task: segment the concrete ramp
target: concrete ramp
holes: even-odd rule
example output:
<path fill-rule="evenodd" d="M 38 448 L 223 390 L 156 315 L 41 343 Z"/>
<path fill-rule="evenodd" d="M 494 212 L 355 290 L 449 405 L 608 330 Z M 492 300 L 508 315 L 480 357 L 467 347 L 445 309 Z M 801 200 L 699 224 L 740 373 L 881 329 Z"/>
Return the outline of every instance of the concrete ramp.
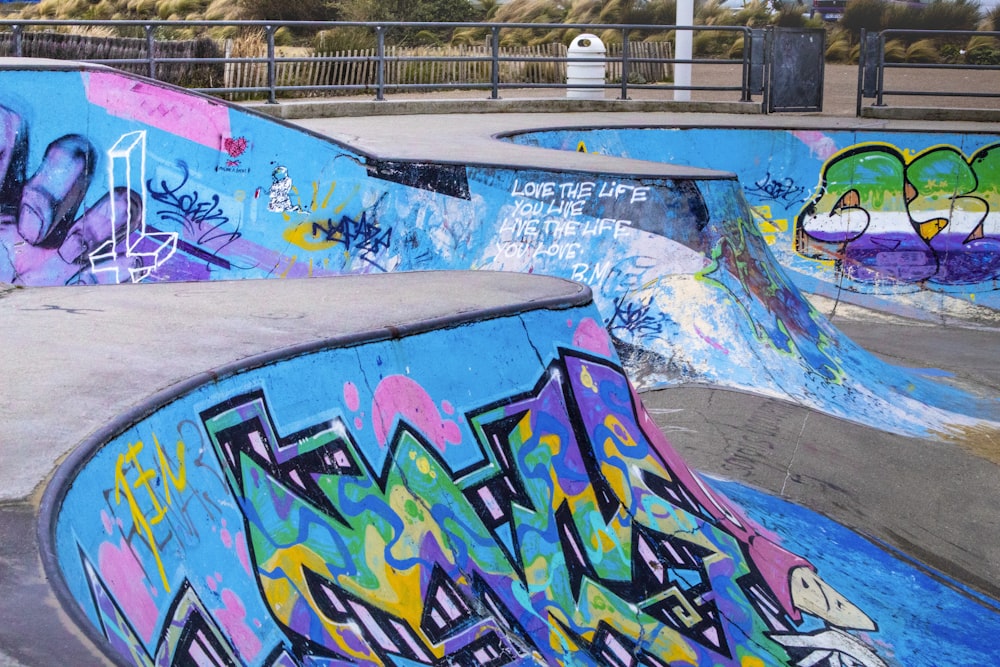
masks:
<path fill-rule="evenodd" d="M 883 123 L 816 117 L 797 119 L 786 127 L 764 125 L 733 117 L 726 127 L 687 120 L 668 126 L 571 127 L 512 133 L 505 138 L 515 144 L 729 170 L 737 175 L 765 241 L 792 281 L 804 291 L 914 319 L 963 321 L 996 326 L 1000 319 L 1000 167 L 1000 136 L 990 124 L 960 123 Z"/>
<path fill-rule="evenodd" d="M 353 321 L 359 330 L 247 357 L 151 393 L 137 391 L 132 409 L 110 420 L 62 463 L 42 502 L 41 553 L 63 606 L 111 661 L 130 665 L 674 665 L 926 665 L 928 623 L 935 623 L 934 660 L 963 665 L 967 656 L 993 657 L 1000 620 L 986 600 L 954 591 L 823 518 L 731 485 L 781 531 L 769 530 L 690 469 L 666 441 L 632 389 L 585 290 L 555 279 L 480 272 L 307 281 L 354 299 L 327 303 L 327 318 Z M 903 590 L 864 591 L 918 581 L 928 598 L 912 604 Z M 462 284 L 465 296 L 426 308 L 448 284 Z M 390 315 L 379 307 L 380 295 L 419 294 L 420 300 L 400 299 Z M 69 365 L 61 375 L 68 392 L 89 380 Z M 122 304 L 113 292 L 106 297 L 106 314 L 80 314 L 88 320 L 113 316 Z M 194 341 L 177 340 L 155 352 L 176 357 Z M 306 303 L 292 286 L 283 286 L 287 310 Z M 816 551 L 816 561 L 795 553 L 792 542 Z M 194 292 L 209 300 L 221 284 Z M 150 299 L 135 314 L 163 307 Z M 143 345 L 140 331 L 124 352 Z M 174 301 L 193 293 L 180 285 Z M 928 599 L 941 613 L 926 614 Z"/>

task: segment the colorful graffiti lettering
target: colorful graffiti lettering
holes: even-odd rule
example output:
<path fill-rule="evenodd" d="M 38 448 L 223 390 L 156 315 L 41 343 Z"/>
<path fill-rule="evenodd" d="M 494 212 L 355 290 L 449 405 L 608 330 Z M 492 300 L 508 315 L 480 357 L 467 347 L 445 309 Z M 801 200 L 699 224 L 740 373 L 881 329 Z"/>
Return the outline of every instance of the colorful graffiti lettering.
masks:
<path fill-rule="evenodd" d="M 1000 277 L 1000 144 L 981 148 L 968 159 L 954 146 L 936 146 L 912 156 L 885 144 L 861 144 L 837 153 L 824 164 L 817 196 L 802 209 L 797 218 L 796 248 L 801 254 L 818 259 L 836 260 L 838 270 L 854 280 L 865 282 L 892 281 L 911 283 L 926 281 L 947 285 L 976 284 Z"/>
<path fill-rule="evenodd" d="M 237 395 L 200 412 L 200 419 L 243 519 L 249 571 L 285 638 L 271 648 L 236 637 L 201 600 L 186 578 L 179 585 L 151 651 L 101 574 L 81 548 L 81 563 L 102 630 L 118 651 L 140 666 L 212 659 L 212 664 L 325 665 L 339 661 L 383 665 L 504 665 L 526 661 L 550 664 L 662 665 L 745 664 L 832 664 L 885 665 L 864 638 L 878 628 L 868 616 L 828 585 L 808 562 L 789 552 L 692 473 L 652 425 L 618 366 L 602 358 L 564 350 L 531 390 L 466 414 L 479 453 L 477 462 L 457 468 L 442 457 L 442 447 L 459 442 L 457 430 L 436 446 L 437 428 L 454 422 L 424 416 L 377 389 L 379 423 L 394 425 L 384 463 L 374 467 L 339 417 L 281 435 L 262 389 Z M 380 381 L 412 397 L 426 392 L 406 377 L 389 375 Z M 137 469 L 138 486 L 145 486 L 155 472 Z M 807 633 L 796 629 L 806 616 L 815 619 Z"/>

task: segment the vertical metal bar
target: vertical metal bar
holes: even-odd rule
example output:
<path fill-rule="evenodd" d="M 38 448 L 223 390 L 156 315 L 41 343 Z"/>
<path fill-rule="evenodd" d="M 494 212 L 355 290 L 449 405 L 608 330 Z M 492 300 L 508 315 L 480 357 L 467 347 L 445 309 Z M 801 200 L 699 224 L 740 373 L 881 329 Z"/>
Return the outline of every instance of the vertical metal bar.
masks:
<path fill-rule="evenodd" d="M 377 40 L 376 82 L 376 101 L 384 101 L 385 85 L 385 43 L 384 26 L 378 25 L 375 28 Z"/>
<path fill-rule="evenodd" d="M 884 32 L 879 32 L 879 49 L 877 65 L 877 82 L 876 101 L 875 106 L 884 106 L 883 100 L 884 78 L 885 48 L 885 36 Z"/>
<path fill-rule="evenodd" d="M 622 52 L 621 75 L 621 93 L 620 100 L 628 100 L 628 80 L 630 72 L 629 69 L 629 49 L 628 28 L 623 28 L 622 33 Z"/>
<path fill-rule="evenodd" d="M 494 25 L 491 29 L 491 99 L 499 99 L 499 82 L 500 76 L 499 53 L 499 27 Z"/>
<path fill-rule="evenodd" d="M 764 31 L 764 61 L 763 90 L 762 111 L 766 114 L 773 111 L 772 105 L 773 101 L 773 67 L 774 49 L 773 26 L 767 26 Z"/>
<path fill-rule="evenodd" d="M 750 95 L 759 94 L 763 95 L 766 82 L 765 76 L 766 58 L 766 44 L 765 30 L 760 28 L 750 28 L 751 41 L 749 59 L 750 64 L 749 87 Z"/>
<path fill-rule="evenodd" d="M 867 44 L 867 31 L 863 26 L 860 30 L 860 40 L 859 63 L 857 82 L 856 99 L 856 117 L 860 117 L 862 110 L 863 80 L 866 66 Z"/>
<path fill-rule="evenodd" d="M 276 93 L 275 40 L 274 42 L 275 30 L 274 26 L 266 25 L 265 28 L 267 40 L 267 74 L 268 96 L 268 104 L 277 104 Z"/>
<path fill-rule="evenodd" d="M 23 57 L 22 30 L 22 26 L 18 24 L 12 27 L 13 33 L 13 49 L 15 57 Z"/>
<path fill-rule="evenodd" d="M 741 102 L 751 102 L 752 100 L 750 77 L 750 55 L 752 47 L 752 30 L 748 27 L 743 27 L 743 32 L 744 46 L 742 54 Z"/>
<path fill-rule="evenodd" d="M 153 35 L 154 28 L 152 25 L 146 24 L 144 28 L 146 43 L 148 70 L 148 76 L 153 79 L 156 79 L 155 47 L 155 43 Z"/>

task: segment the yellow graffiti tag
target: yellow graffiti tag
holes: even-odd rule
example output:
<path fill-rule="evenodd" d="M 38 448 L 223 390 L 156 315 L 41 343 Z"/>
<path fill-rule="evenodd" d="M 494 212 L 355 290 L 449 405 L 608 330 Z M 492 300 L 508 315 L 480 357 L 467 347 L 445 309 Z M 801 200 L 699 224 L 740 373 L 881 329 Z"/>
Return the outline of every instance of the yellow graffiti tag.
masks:
<path fill-rule="evenodd" d="M 118 455 L 115 470 L 115 502 L 120 505 L 124 496 L 137 531 L 146 541 L 156 562 L 165 590 L 171 592 L 153 532 L 153 527 L 162 521 L 172 502 L 170 487 L 173 486 L 178 493 L 182 493 L 186 487 L 185 444 L 179 439 L 176 447 L 177 472 L 172 469 L 160 444 L 154 433 L 155 460 L 158 468 L 144 468 L 138 457 L 143 452 L 144 444 L 141 440 L 129 444 L 126 453 Z M 158 477 L 161 481 L 163 496 L 162 502 L 153 486 Z M 139 498 L 147 501 L 145 509 Z"/>
<path fill-rule="evenodd" d="M 301 223 L 285 230 L 282 235 L 284 240 L 298 247 L 308 251 L 317 251 L 329 249 L 339 243 L 339 239 L 327 239 L 325 236 L 321 237 L 314 230 L 313 221 L 305 221 Z"/>
<path fill-rule="evenodd" d="M 284 230 L 282 236 L 284 240 L 306 251 L 319 251 L 326 250 L 342 242 L 341 234 L 336 234 L 329 238 L 326 234 L 320 235 L 315 220 L 305 220 Z M 320 183 L 313 181 L 312 186 L 312 195 L 309 210 L 314 212 L 328 209 L 331 198 L 336 188 L 336 182 L 332 182 L 324 195 L 320 199 Z M 351 192 L 347 193 L 344 199 L 332 209 L 331 214 L 336 217 L 341 214 L 351 200 L 358 194 L 360 186 L 355 186 Z M 290 221 L 290 217 L 286 216 L 286 220 Z"/>
<path fill-rule="evenodd" d="M 280 274 L 280 278 L 287 278 L 287 277 L 291 270 L 297 262 L 297 255 L 293 255 L 289 258 L 289 262 L 287 266 L 284 271 Z"/>

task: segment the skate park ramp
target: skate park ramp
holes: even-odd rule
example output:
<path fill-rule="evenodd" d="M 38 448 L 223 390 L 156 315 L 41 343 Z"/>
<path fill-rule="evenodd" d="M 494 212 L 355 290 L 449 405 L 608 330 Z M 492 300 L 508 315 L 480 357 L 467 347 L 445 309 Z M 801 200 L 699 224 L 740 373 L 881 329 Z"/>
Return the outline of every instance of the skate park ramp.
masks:
<path fill-rule="evenodd" d="M 908 125 L 891 128 L 861 123 L 850 124 L 815 118 L 791 127 L 705 127 L 690 123 L 668 127 L 572 127 L 520 132 L 504 138 L 518 144 L 730 170 L 736 174 L 769 248 L 793 282 L 803 291 L 916 319 L 954 318 L 996 324 L 1000 305 L 1000 136 L 990 124 Z"/>
<path fill-rule="evenodd" d="M 585 287 L 560 280 L 513 273 L 402 274 L 264 283 L 187 284 L 67 289 L 41 297 L 53 307 L 75 302 L 76 320 L 67 309 L 40 309 L 33 289 L 11 296 L 26 315 L 60 317 L 87 341 L 92 365 L 102 365 L 98 331 L 135 330 L 114 343 L 124 360 L 148 350 L 179 359 L 192 342 L 181 327 L 135 326 L 130 317 L 169 322 L 218 302 L 220 313 L 199 315 L 189 328 L 215 333 L 198 361 L 236 359 L 190 378 L 183 360 L 120 384 L 119 397 L 90 420 L 105 423 L 61 464 L 41 503 L 41 553 L 64 608 L 108 658 L 120 664 L 380 665 L 629 664 L 660 665 L 788 665 L 818 658 L 867 665 L 966 664 L 993 656 L 1000 619 L 988 600 L 928 575 L 825 518 L 737 484 L 705 481 L 685 466 L 632 390 Z M 247 325 L 280 327 L 283 339 L 303 338 L 302 343 L 249 356 L 225 347 L 232 337 L 243 347 L 266 336 L 238 334 Z M 83 367 L 49 398 L 54 402 L 89 390 L 96 374 Z M 132 365 L 118 361 L 104 372 L 113 379 Z M 253 305 L 234 308 L 230 299 L 259 297 Z M 918 589 L 924 598 L 917 606 L 903 602 Z M 927 633 L 935 637 L 933 658 L 927 661 Z M 727 499 L 728 491 L 741 495 L 744 508 Z M 748 515 L 746 507 L 765 518 L 773 529 Z M 308 339 L 324 326 L 332 336 Z"/>
<path fill-rule="evenodd" d="M 487 269 L 555 275 L 588 284 L 633 381 L 641 390 L 701 382 L 787 399 L 836 416 L 898 434 L 942 439 L 995 430 L 997 401 L 884 364 L 837 332 L 779 269 L 732 172 L 613 157 L 527 149 L 496 141 L 470 161 L 468 141 L 442 142 L 416 120 L 395 149 L 365 150 L 363 140 L 336 142 L 231 105 L 108 70 L 27 65 L 15 60 L 1 71 L 4 142 L 0 280 L 17 286 L 285 278 L 411 270 Z M 81 114 L 54 113 L 49 101 L 57 97 Z M 413 152 L 440 146 L 430 159 Z"/>
<path fill-rule="evenodd" d="M 44 427 L 6 436 L 29 471 L 3 484 L 11 517 L 36 514 L 38 485 L 63 453 L 71 458 L 48 487 L 40 537 L 52 584 L 89 636 L 78 641 L 112 647 L 132 665 L 211 658 L 218 664 L 974 664 L 992 651 L 998 572 L 996 386 L 991 354 L 982 363 L 911 369 L 890 365 L 851 342 L 802 296 L 759 231 L 735 173 L 499 142 L 458 141 L 422 158 L 414 151 L 456 136 L 455 120 L 435 130 L 427 119 L 392 120 L 414 146 L 376 147 L 352 127 L 303 122 L 311 133 L 236 107 L 105 69 L 51 63 L 2 63 L 2 280 L 12 285 L 1 300 L 41 318 L 45 313 L 87 317 L 109 293 L 153 309 L 135 321 L 157 324 L 158 295 L 236 290 L 219 301 L 281 312 L 294 290 L 311 290 L 318 311 L 350 324 L 351 313 L 333 306 L 353 299 L 355 283 L 303 279 L 416 270 L 490 269 L 560 276 L 590 285 L 597 310 L 550 321 L 520 349 L 537 367 L 514 374 L 517 365 L 479 340 L 471 325 L 451 334 L 401 343 L 392 355 L 363 353 L 361 338 L 249 361 L 220 374 L 214 364 L 189 365 L 188 379 L 169 398 L 155 392 L 168 386 L 150 382 L 98 427 L 84 418 L 66 433 L 50 433 L 57 446 L 23 450 Z M 429 398 L 399 380 L 399 393 L 413 400 L 410 422 L 437 415 L 442 425 L 400 431 L 354 379 L 323 389 L 325 399 L 305 392 L 347 346 L 353 351 L 349 368 L 374 393 L 381 372 L 405 376 L 434 349 Z M 967 340 L 969 350 L 996 346 L 987 327 L 947 331 L 951 346 L 933 345 L 936 328 L 923 331 L 929 362 Z M 596 442 L 588 408 L 602 415 L 609 409 L 578 403 L 588 383 L 609 388 L 616 420 L 601 422 L 614 436 Z M 470 461 L 453 461 L 436 450 L 457 435 L 504 475 L 492 477 Z M 318 565 L 325 557 L 374 543 L 372 554 L 390 552 L 385 563 L 341 561 L 343 572 Z M 188 492 L 191 509 L 215 528 L 195 536 L 185 516 L 173 516 L 172 500 Z M 152 345 L 132 368 L 152 368 L 185 355 Z M 691 474 L 660 431 L 681 445 L 696 467 L 751 486 Z M 379 509 L 385 522 L 360 532 L 343 512 Z M 534 427 L 535 416 L 565 402 L 562 431 Z M 388 296 L 406 291 L 395 282 L 364 297 L 376 310 Z M 268 326 L 232 334 L 242 343 L 271 340 Z M 31 410 L 18 395 L 6 400 L 4 422 Z M 410 485 L 417 473 L 450 480 L 424 492 Z M 57 93 L 79 116 L 53 113 L 45 101 Z M 503 424 L 477 427 L 477 417 L 494 409 Z M 6 317 L 6 325 L 32 340 L 37 330 Z M 646 413 L 622 378 L 645 390 Z M 191 414 L 163 430 L 174 406 Z M 452 363 L 485 364 L 465 378 Z M 95 370 L 89 377 L 113 387 L 115 375 Z M 439 292 L 464 291 L 467 280 L 457 277 Z M 388 597 L 369 605 L 366 591 L 385 588 Z M 406 551 L 425 538 L 434 556 Z M 101 491 L 85 508 L 73 494 Z M 537 332 L 520 314 L 514 330 Z M 913 333 L 893 319 L 899 342 Z M 905 361 L 916 345 L 886 356 Z M 77 392 L 100 403 L 103 389 Z M 507 329 L 481 341 L 504 341 Z M 270 401 L 291 406 L 286 417 Z"/>

